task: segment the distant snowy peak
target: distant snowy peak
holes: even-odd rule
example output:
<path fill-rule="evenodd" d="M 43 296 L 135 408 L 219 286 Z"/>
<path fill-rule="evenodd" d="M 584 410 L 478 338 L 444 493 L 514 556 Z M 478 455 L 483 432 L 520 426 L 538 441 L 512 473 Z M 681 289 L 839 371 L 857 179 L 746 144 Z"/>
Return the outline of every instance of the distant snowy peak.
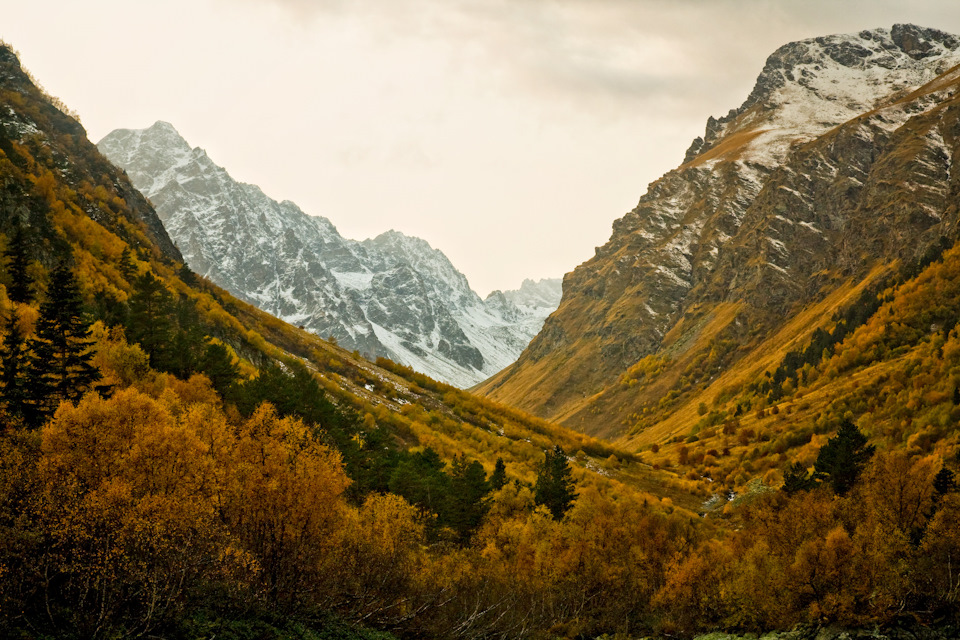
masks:
<path fill-rule="evenodd" d="M 442 294 L 459 300 L 462 305 L 480 304 L 480 298 L 470 287 L 466 277 L 456 269 L 443 252 L 434 248 L 426 241 L 420 238 L 409 236 L 394 230 L 390 230 L 372 239 L 362 241 L 363 246 L 385 257 L 394 264 L 407 264 L 415 271 L 426 276 L 428 281 Z"/>
<path fill-rule="evenodd" d="M 905 93 L 930 81 L 960 62 L 960 41 L 956 36 L 933 29 L 897 24 L 891 29 L 864 30 L 856 34 L 832 35 L 793 42 L 781 47 L 769 57 L 750 95 L 741 106 L 719 119 L 709 118 L 704 136 L 695 140 L 687 152 L 685 162 L 695 161 L 710 166 L 723 159 L 735 159 L 770 167 L 780 165 L 795 143 L 810 140 L 841 124 L 872 110 L 886 106 Z"/>
<path fill-rule="evenodd" d="M 193 270 L 270 313 L 372 357 L 383 355 L 458 386 L 472 386 L 513 362 L 543 324 L 550 311 L 539 300 L 534 304 L 486 305 L 444 254 L 423 240 L 392 230 L 363 242 L 343 238 L 329 219 L 307 215 L 291 201 L 274 202 L 257 186 L 237 182 L 202 149 L 191 147 L 169 123 L 159 122 L 144 130 L 114 130 L 97 145 L 108 158 L 126 170 L 132 181 L 153 202 L 170 235 Z"/>
<path fill-rule="evenodd" d="M 150 197 L 151 192 L 155 192 L 169 181 L 172 171 L 193 161 L 193 151 L 189 145 L 169 123 L 158 121 L 151 127 L 141 130 L 120 129 L 114 131 L 100 143 L 110 150 L 112 161 L 119 166 L 131 165 L 127 172 L 132 181 L 137 185 L 141 192 Z M 150 158 L 151 162 L 132 163 L 133 158 Z"/>
<path fill-rule="evenodd" d="M 524 317 L 542 322 L 559 306 L 562 296 L 562 279 L 542 279 L 536 282 L 526 278 L 519 289 L 504 291 L 496 290 L 490 293 L 484 301 L 484 305 L 489 309 L 494 310 L 505 316 L 520 318 Z"/>
<path fill-rule="evenodd" d="M 503 292 L 504 296 L 514 304 L 521 307 L 540 308 L 554 310 L 558 306 L 562 296 L 562 279 L 558 278 L 542 279 L 535 282 L 529 279 L 525 279 L 518 290 Z"/>

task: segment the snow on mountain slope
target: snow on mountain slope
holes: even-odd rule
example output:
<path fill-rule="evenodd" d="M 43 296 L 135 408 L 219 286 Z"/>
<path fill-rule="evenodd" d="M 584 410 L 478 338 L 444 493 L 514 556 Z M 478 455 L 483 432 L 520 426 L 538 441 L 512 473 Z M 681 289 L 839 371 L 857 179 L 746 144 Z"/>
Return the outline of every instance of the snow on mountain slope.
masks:
<path fill-rule="evenodd" d="M 956 135 L 951 121 L 960 74 L 960 38 L 934 29 L 899 23 L 893 27 L 808 39 L 783 45 L 768 58 L 747 100 L 721 118 L 708 118 L 704 135 L 694 140 L 681 165 L 651 184 L 634 209 L 613 223 L 612 235 L 595 256 L 564 277 L 563 300 L 515 364 L 480 386 L 480 393 L 595 435 L 610 436 L 636 426 L 651 407 L 659 407 L 660 396 L 619 395 L 621 376 L 647 356 L 660 354 L 672 359 L 695 343 L 700 330 L 712 316 L 726 322 L 716 343 L 743 344 L 773 330 L 794 309 L 815 301 L 847 278 L 861 276 L 882 260 L 910 262 L 953 231 L 955 185 L 951 182 Z M 677 394 L 692 393 L 697 379 L 706 385 L 718 371 L 702 371 L 693 366 L 670 373 L 678 379 Z M 718 354 L 708 344 L 701 355 L 706 362 Z M 663 396 L 666 386 L 650 386 Z"/>
<path fill-rule="evenodd" d="M 864 30 L 856 34 L 839 34 L 793 42 L 781 47 L 768 58 L 752 92 L 741 106 L 719 119 L 709 118 L 704 138 L 696 139 L 687 153 L 687 162 L 699 155 L 702 163 L 712 167 L 725 153 L 707 153 L 712 149 L 723 151 L 717 143 L 722 139 L 731 143 L 734 134 L 740 133 L 742 146 L 733 144 L 743 161 L 771 167 L 779 165 L 795 145 L 815 138 L 829 130 L 864 113 L 895 102 L 909 92 L 932 80 L 960 62 L 960 41 L 952 34 L 908 24 L 898 24 L 889 29 Z"/>
<path fill-rule="evenodd" d="M 555 310 L 562 296 L 562 280 L 558 278 L 542 279 L 536 282 L 529 279 L 525 279 L 518 290 L 502 292 L 505 298 L 522 310 L 535 315 L 546 317 Z"/>
<path fill-rule="evenodd" d="M 422 240 L 392 230 L 362 243 L 342 237 L 329 219 L 307 215 L 291 202 L 274 202 L 256 186 L 236 182 L 201 149 L 191 147 L 169 123 L 158 122 L 146 130 L 114 130 L 97 145 L 153 203 L 191 268 L 243 299 L 283 319 L 372 357 L 384 356 L 461 387 L 474 385 L 513 362 L 559 302 L 559 290 L 551 301 L 550 294 L 530 302 L 501 304 L 482 301 L 443 253 Z"/>

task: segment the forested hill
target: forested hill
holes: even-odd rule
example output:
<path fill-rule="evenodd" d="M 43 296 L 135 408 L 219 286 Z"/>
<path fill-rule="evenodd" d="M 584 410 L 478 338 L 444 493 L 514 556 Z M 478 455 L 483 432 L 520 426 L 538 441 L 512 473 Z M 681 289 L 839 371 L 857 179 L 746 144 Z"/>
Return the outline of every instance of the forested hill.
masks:
<path fill-rule="evenodd" d="M 56 237 L 47 221 L 49 204 L 60 180 L 75 193 L 65 208 L 94 220 L 130 245 L 144 251 L 157 251 L 156 258 L 174 262 L 183 262 L 180 253 L 169 237 L 156 213 L 139 191 L 99 153 L 87 139 L 84 129 L 75 118 L 63 112 L 58 101 L 47 99 L 21 67 L 16 55 L 10 48 L 0 47 L 0 77 L 6 108 L 0 129 L 0 146 L 6 161 L 12 163 L 30 179 L 33 188 L 27 191 L 14 181 L 6 182 L 0 195 L 0 204 L 6 213 L 4 223 L 14 211 L 25 224 L 33 224 L 32 237 L 43 251 L 51 251 L 50 243 L 56 242 Z"/>

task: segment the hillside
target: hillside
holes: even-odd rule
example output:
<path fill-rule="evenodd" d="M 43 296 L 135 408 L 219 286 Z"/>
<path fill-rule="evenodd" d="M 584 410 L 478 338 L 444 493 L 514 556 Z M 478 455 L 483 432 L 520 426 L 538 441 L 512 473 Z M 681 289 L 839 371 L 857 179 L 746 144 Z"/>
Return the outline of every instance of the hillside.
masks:
<path fill-rule="evenodd" d="M 748 100 L 721 119 L 709 119 L 705 136 L 694 141 L 683 164 L 652 184 L 635 209 L 615 222 L 612 238 L 591 259 L 566 276 L 562 304 L 516 363 L 477 388 L 482 393 L 587 433 L 609 437 L 633 436 L 638 443 L 663 442 L 690 429 L 701 401 L 711 406 L 724 388 L 748 384 L 776 365 L 787 351 L 805 345 L 816 328 L 831 330 L 834 315 L 865 287 L 878 287 L 903 265 L 911 265 L 955 237 L 957 222 L 954 168 L 958 39 L 951 35 L 906 24 L 895 27 L 786 44 L 769 58 Z"/>
<path fill-rule="evenodd" d="M 192 148 L 169 123 L 158 122 L 145 130 L 114 130 L 98 143 L 100 151 L 128 173 L 134 185 L 149 198 L 192 269 L 240 298 L 284 320 L 373 359 L 384 356 L 457 386 L 471 387 L 514 361 L 559 302 L 559 288 L 543 287 L 531 298 L 535 305 L 514 304 L 505 296 L 482 301 L 444 254 L 421 239 L 390 231 L 361 242 L 342 237 L 328 218 L 307 215 L 290 201 L 275 202 L 254 185 L 238 183 L 200 148 Z"/>

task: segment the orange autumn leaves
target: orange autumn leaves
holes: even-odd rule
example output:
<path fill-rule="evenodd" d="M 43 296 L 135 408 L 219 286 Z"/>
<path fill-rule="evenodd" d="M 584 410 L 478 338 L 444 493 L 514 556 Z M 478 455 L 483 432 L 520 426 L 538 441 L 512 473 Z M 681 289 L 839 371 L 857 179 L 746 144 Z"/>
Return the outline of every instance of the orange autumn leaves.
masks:
<path fill-rule="evenodd" d="M 36 446 L 4 440 L 20 457 L 5 453 L 0 476 L 0 507 L 21 495 L 26 516 L 14 529 L 22 551 L 1 548 L 0 566 L 22 576 L 13 592 L 1 594 L 8 612 L 30 600 L 55 603 L 49 618 L 40 606 L 26 609 L 46 619 L 30 622 L 48 629 L 74 628 L 93 636 L 99 628 L 122 634 L 156 633 L 210 601 L 256 604 L 287 615 L 331 609 L 351 620 L 434 635 L 457 628 L 464 634 L 519 633 L 560 625 L 571 633 L 597 628 L 613 628 L 645 608 L 651 596 L 664 582 L 663 567 L 697 537 L 686 517 L 665 515 L 628 496 L 615 501 L 588 486 L 566 519 L 558 523 L 543 509 L 535 509 L 531 490 L 511 482 L 493 496 L 490 514 L 471 545 L 427 542 L 425 516 L 396 494 L 372 494 L 356 505 L 344 497 L 349 483 L 338 453 L 319 442 L 313 426 L 279 415 L 265 403 L 246 420 L 222 405 L 203 375 L 185 381 L 161 374 L 105 399 L 90 393 L 75 406 L 65 402 L 38 434 L 22 434 Z"/>
<path fill-rule="evenodd" d="M 678 513 L 666 514 L 630 494 L 615 495 L 585 484 L 574 506 L 560 522 L 535 505 L 530 488 L 510 482 L 492 496 L 488 515 L 468 545 L 426 540 L 424 517 L 399 496 L 372 494 L 359 504 L 345 499 L 349 481 L 337 452 L 322 444 L 313 425 L 280 416 L 266 403 L 246 418 L 224 406 L 203 375 L 184 380 L 156 373 L 106 399 L 87 394 L 76 406 L 64 403 L 38 434 L 23 433 L 0 439 L 0 514 L 10 542 L 0 546 L 0 570 L 19 579 L 0 581 L 1 606 L 8 611 L 26 601 L 54 603 L 46 629 L 76 628 L 90 635 L 102 628 L 118 634 L 162 634 L 172 621 L 212 602 L 255 603 L 287 617 L 318 610 L 335 611 L 350 620 L 432 636 L 528 635 L 546 629 L 561 637 L 615 630 L 687 632 L 713 628 L 761 629 L 824 620 L 853 624 L 883 622 L 900 611 L 956 606 L 959 585 L 949 567 L 960 546 L 957 493 L 938 494 L 933 486 L 941 459 L 894 451 L 878 452 L 849 496 L 837 497 L 825 491 L 764 495 L 730 515 L 737 526 L 723 533 Z M 5 512 L 11 504 L 23 512 L 20 521 Z"/>
<path fill-rule="evenodd" d="M 280 609 L 335 604 L 357 588 L 355 574 L 344 573 L 343 568 L 371 565 L 388 575 L 394 562 L 420 544 L 423 535 L 412 508 L 397 497 L 374 496 L 359 508 L 348 505 L 343 495 L 349 483 L 338 453 L 321 444 L 300 420 L 278 417 L 271 405 L 263 404 L 250 418 L 232 425 L 217 404 L 184 402 L 184 398 L 204 396 L 209 383 L 199 375 L 187 382 L 177 381 L 154 397 L 130 387 L 106 399 L 90 393 L 76 407 L 65 402 L 41 432 L 35 496 L 29 507 L 39 536 L 36 563 L 30 570 L 55 575 L 56 591 L 43 596 L 72 604 L 70 624 L 91 631 L 132 610 L 138 612 L 137 626 L 125 630 L 148 631 L 182 606 L 188 590 L 203 584 L 252 593 Z"/>
<path fill-rule="evenodd" d="M 953 489 L 941 495 L 934 482 L 944 463 L 936 456 L 913 456 L 901 450 L 879 452 L 867 466 L 863 478 L 846 497 L 835 496 L 825 487 L 789 495 L 784 492 L 768 493 L 738 512 L 737 530 L 705 543 L 686 557 L 679 557 L 667 573 L 667 582 L 652 603 L 663 612 L 666 627 L 687 632 L 708 627 L 761 629 L 788 628 L 796 624 L 829 622 L 849 626 L 886 624 L 906 611 L 931 619 L 955 613 L 959 594 L 954 565 L 960 545 L 959 496 Z"/>

